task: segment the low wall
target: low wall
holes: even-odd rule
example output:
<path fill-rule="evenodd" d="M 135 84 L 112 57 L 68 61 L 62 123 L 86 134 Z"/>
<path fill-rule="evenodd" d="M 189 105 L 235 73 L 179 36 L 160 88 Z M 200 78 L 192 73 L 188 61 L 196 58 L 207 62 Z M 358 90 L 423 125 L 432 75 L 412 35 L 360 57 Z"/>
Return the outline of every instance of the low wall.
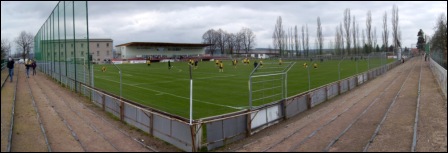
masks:
<path fill-rule="evenodd" d="M 445 100 L 447 97 L 447 70 L 445 69 L 437 63 L 431 58 L 430 61 L 430 67 L 432 71 L 445 97 Z"/>

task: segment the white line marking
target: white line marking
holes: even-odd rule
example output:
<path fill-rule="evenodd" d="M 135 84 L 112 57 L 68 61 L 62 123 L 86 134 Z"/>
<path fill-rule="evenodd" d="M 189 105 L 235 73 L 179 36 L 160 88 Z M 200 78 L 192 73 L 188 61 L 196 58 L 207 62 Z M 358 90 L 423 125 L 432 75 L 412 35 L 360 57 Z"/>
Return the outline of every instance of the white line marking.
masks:
<path fill-rule="evenodd" d="M 173 94 L 160 91 L 146 88 L 135 86 L 132 87 L 134 87 L 150 91 L 161 93 L 172 96 L 180 98 L 189 100 L 189 97 L 184 97 Z M 244 107 L 236 107 L 225 105 L 217 104 L 209 102 L 199 100 L 195 99 L 195 101 L 208 104 L 218 106 L 230 108 L 238 110 L 244 109 Z M 99 79 L 107 80 L 113 82 L 119 83 L 121 82 L 118 82 L 113 80 L 101 78 Z M 122 84 L 128 85 L 131 86 L 133 86 L 131 84 L 123 83 Z"/>

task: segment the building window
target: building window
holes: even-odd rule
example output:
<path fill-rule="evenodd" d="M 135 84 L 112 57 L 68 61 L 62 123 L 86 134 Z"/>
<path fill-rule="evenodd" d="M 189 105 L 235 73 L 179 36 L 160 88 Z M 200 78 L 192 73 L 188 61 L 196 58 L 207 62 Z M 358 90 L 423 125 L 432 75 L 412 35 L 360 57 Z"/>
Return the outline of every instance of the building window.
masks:
<path fill-rule="evenodd" d="M 99 57 L 97 60 L 98 61 L 100 61 Z"/>
<path fill-rule="evenodd" d="M 97 56 L 99 56 L 99 51 L 97 51 Z"/>
<path fill-rule="evenodd" d="M 109 56 L 109 49 L 107 52 L 107 56 Z"/>
<path fill-rule="evenodd" d="M 97 48 L 99 48 L 99 43 L 97 43 Z"/>
<path fill-rule="evenodd" d="M 106 46 L 109 47 L 109 43 L 107 43 Z"/>
<path fill-rule="evenodd" d="M 81 44 L 81 48 L 83 48 L 83 46 L 85 45 Z"/>
<path fill-rule="evenodd" d="M 71 55 L 74 55 L 74 52 L 72 50 Z"/>
<path fill-rule="evenodd" d="M 84 52 L 82 50 L 81 52 L 81 56 L 84 56 Z"/>
<path fill-rule="evenodd" d="M 71 48 L 73 48 L 73 44 L 71 44 Z"/>
<path fill-rule="evenodd" d="M 61 44 L 61 48 L 63 48 L 63 44 Z"/>
<path fill-rule="evenodd" d="M 63 56 L 64 54 L 64 52 L 59 53 Z"/>

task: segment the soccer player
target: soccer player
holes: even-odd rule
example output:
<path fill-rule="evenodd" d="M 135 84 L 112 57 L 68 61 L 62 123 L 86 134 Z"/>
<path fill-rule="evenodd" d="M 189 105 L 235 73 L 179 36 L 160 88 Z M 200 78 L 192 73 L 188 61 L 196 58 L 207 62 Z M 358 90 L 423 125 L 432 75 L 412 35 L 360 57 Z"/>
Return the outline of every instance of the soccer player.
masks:
<path fill-rule="evenodd" d="M 149 58 L 147 61 L 147 66 L 150 66 L 151 64 L 151 62 Z"/>
<path fill-rule="evenodd" d="M 279 58 L 279 65 L 283 65 L 281 64 L 283 63 L 281 58 Z"/>
<path fill-rule="evenodd" d="M 199 60 L 195 60 L 194 63 L 194 69 L 197 69 L 198 61 Z"/>
<path fill-rule="evenodd" d="M 216 67 L 217 66 L 219 66 L 219 60 L 215 60 Z"/>
<path fill-rule="evenodd" d="M 171 67 L 171 63 L 169 59 L 168 61 L 168 68 L 170 71 Z"/>
<path fill-rule="evenodd" d="M 220 61 L 219 66 L 219 72 L 223 72 L 223 66 L 224 66 L 222 62 L 223 61 Z"/>
<path fill-rule="evenodd" d="M 314 69 L 317 69 L 318 67 L 317 63 L 314 63 L 313 67 L 314 65 Z"/>
<path fill-rule="evenodd" d="M 305 68 L 309 67 L 308 66 L 306 62 L 303 64 L 304 69 Z"/>
<path fill-rule="evenodd" d="M 232 63 L 234 67 L 235 68 L 236 68 L 237 62 L 237 60 L 235 58 L 232 62 Z"/>
<path fill-rule="evenodd" d="M 263 63 L 261 59 L 259 62 L 261 69 L 263 67 Z"/>
<path fill-rule="evenodd" d="M 106 72 L 106 70 L 107 70 L 105 66 L 103 66 L 101 70 L 103 71 L 101 72 Z"/>

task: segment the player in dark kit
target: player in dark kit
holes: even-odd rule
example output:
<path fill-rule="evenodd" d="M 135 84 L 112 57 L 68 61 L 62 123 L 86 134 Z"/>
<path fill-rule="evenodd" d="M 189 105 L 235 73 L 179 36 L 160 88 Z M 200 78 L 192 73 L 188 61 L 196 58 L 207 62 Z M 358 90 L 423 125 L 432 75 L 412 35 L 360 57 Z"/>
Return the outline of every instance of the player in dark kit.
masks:
<path fill-rule="evenodd" d="M 169 59 L 168 61 L 168 68 L 170 71 L 171 67 L 171 63 Z"/>

